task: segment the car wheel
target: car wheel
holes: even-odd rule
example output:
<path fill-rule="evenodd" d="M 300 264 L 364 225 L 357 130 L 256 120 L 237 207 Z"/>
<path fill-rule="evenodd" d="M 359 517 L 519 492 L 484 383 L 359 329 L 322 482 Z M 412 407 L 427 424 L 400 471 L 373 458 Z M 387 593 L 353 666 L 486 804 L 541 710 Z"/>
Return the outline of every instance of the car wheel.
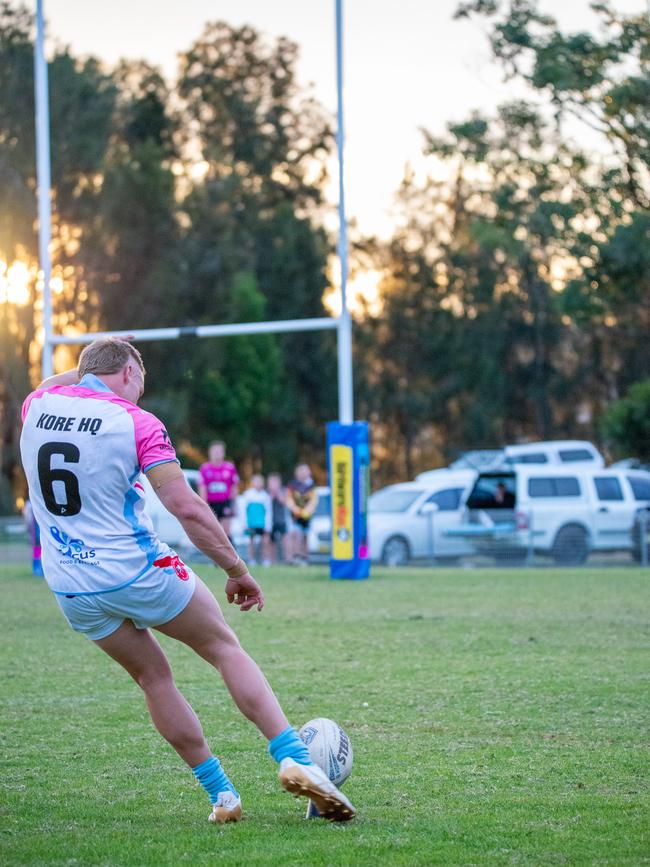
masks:
<path fill-rule="evenodd" d="M 393 536 L 386 541 L 382 550 L 382 564 L 389 566 L 399 566 L 406 565 L 410 558 L 410 552 L 408 544 L 403 537 Z"/>
<path fill-rule="evenodd" d="M 585 562 L 589 552 L 589 540 L 586 532 L 582 527 L 575 525 L 568 525 L 560 529 L 555 539 L 551 552 L 551 554 L 556 564 L 568 566 L 571 565 L 580 565 Z"/>

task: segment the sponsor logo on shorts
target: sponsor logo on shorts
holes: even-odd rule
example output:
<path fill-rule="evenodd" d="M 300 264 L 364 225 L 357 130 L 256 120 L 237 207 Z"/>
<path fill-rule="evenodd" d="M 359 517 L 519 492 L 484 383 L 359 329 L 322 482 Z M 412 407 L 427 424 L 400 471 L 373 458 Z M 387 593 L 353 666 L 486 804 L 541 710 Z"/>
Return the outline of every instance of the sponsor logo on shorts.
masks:
<path fill-rule="evenodd" d="M 180 580 L 187 581 L 190 576 L 188 571 L 185 565 L 177 555 L 173 555 L 160 558 L 154 561 L 153 565 L 162 568 L 173 568 Z"/>

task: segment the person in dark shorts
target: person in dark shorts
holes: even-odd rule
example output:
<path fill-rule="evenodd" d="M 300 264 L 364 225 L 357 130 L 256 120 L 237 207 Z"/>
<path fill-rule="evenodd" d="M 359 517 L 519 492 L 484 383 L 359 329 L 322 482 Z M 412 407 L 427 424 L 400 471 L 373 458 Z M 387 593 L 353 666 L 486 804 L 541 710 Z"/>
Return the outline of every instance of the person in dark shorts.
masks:
<path fill-rule="evenodd" d="M 272 508 L 271 551 L 274 562 L 287 562 L 289 558 L 287 548 L 288 520 L 289 513 L 286 502 L 286 493 L 283 488 L 281 476 L 277 473 L 273 473 L 268 476 L 267 483 L 267 492 L 271 498 Z"/>
<path fill-rule="evenodd" d="M 234 512 L 233 502 L 238 492 L 239 479 L 235 465 L 225 459 L 225 443 L 221 441 L 215 441 L 209 446 L 208 461 L 200 466 L 199 494 L 209 505 L 229 537 L 231 532 L 231 523 Z"/>
<path fill-rule="evenodd" d="M 308 465 L 303 463 L 296 466 L 295 477 L 289 484 L 287 490 L 287 505 L 291 514 L 293 525 L 292 535 L 293 547 L 293 562 L 297 564 L 308 562 L 308 533 L 310 522 L 318 502 L 318 496 L 315 483 Z"/>

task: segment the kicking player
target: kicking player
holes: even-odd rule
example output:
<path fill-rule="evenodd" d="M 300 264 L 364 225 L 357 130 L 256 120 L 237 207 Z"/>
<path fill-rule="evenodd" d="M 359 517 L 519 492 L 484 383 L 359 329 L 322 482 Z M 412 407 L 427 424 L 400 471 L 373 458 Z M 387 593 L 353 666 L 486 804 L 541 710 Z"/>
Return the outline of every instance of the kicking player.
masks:
<path fill-rule="evenodd" d="M 269 752 L 279 764 L 280 783 L 290 792 L 310 797 L 327 818 L 343 822 L 355 816 L 354 807 L 310 760 L 307 749 L 289 723 L 259 667 L 243 649 L 225 621 L 217 601 L 205 585 L 155 533 L 146 512 L 140 474 L 144 472 L 164 506 L 178 518 L 193 543 L 227 573 L 226 599 L 244 611 L 264 607 L 263 592 L 235 551 L 211 509 L 186 483 L 165 427 L 156 417 L 136 406 L 144 391 L 145 372 L 139 352 L 126 341 L 108 338 L 96 340 L 82 351 L 77 369 L 47 379 L 24 400 L 21 453 L 34 513 L 42 533 L 43 568 L 46 580 L 71 628 L 84 634 L 126 669 L 143 691 L 155 727 L 187 763 L 209 795 L 212 804 L 211 821 L 221 823 L 241 819 L 241 797 L 209 747 L 196 714 L 175 685 L 169 664 L 150 627 L 185 643 L 218 670 L 239 709 L 269 740 Z"/>

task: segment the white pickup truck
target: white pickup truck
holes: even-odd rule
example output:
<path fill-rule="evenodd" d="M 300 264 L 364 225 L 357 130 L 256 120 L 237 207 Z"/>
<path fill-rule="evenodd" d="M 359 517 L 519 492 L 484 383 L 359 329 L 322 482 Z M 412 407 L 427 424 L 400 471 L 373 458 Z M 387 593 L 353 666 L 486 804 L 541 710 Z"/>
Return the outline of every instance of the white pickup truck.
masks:
<path fill-rule="evenodd" d="M 466 500 L 463 521 L 459 526 L 448 531 L 450 535 L 462 538 L 470 543 L 476 553 L 488 554 L 503 562 L 523 562 L 531 552 L 549 555 L 560 565 L 576 565 L 584 562 L 591 551 L 634 551 L 633 529 L 639 509 L 650 506 L 650 473 L 639 470 L 592 468 L 529 464 L 480 473 Z"/>

